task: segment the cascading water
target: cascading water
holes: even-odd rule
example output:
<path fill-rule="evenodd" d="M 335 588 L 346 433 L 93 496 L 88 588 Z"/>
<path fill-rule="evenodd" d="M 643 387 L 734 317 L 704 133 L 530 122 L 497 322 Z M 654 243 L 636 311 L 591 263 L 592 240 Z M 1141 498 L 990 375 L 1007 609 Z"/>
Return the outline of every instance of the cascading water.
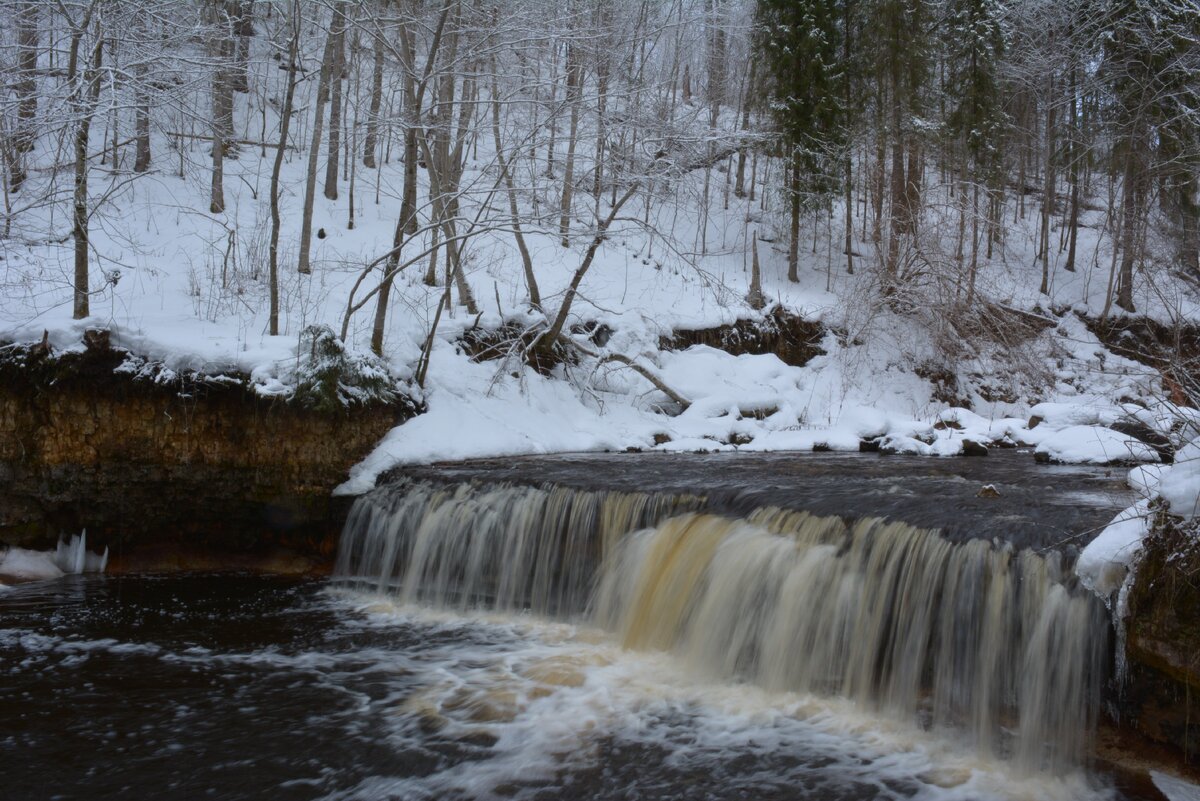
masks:
<path fill-rule="evenodd" d="M 1058 770 L 1082 759 L 1098 702 L 1109 630 L 1103 608 L 1089 593 L 1076 592 L 1056 553 L 1044 556 L 979 539 L 955 545 L 934 531 L 877 519 L 851 521 L 768 507 L 739 520 L 707 512 L 699 497 L 466 484 L 455 487 L 415 481 L 378 490 L 357 501 L 345 528 L 335 574 L 344 583 L 397 596 L 400 601 L 462 610 L 529 611 L 541 616 L 591 622 L 615 634 L 627 648 L 670 651 L 713 678 L 752 682 L 767 689 L 843 696 L 866 708 L 970 739 L 976 750 L 1008 759 L 1022 771 Z"/>

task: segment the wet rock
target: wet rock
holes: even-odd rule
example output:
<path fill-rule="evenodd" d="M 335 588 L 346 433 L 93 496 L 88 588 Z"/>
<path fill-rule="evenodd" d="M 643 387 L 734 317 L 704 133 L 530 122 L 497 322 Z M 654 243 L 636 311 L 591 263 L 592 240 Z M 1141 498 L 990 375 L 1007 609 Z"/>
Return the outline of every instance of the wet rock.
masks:
<path fill-rule="evenodd" d="M 1188 762 L 1200 762 L 1200 581 L 1200 523 L 1184 525 L 1159 510 L 1151 535 L 1146 539 L 1129 595 L 1126 628 L 1128 678 L 1117 701 L 1123 720 L 1143 736 L 1181 750 Z"/>
<path fill-rule="evenodd" d="M 806 320 L 776 307 L 760 320 L 743 319 L 731 324 L 696 330 L 676 330 L 671 335 L 660 338 L 659 346 L 660 350 L 682 350 L 695 345 L 706 345 L 734 355 L 753 354 L 775 354 L 787 365 L 803 366 L 814 357 L 825 353 L 820 344 L 827 330 L 820 322 Z"/>
<path fill-rule="evenodd" d="M 859 452 L 880 452 L 880 438 L 876 438 L 872 439 L 861 439 L 859 445 Z"/>
<path fill-rule="evenodd" d="M 988 456 L 988 448 L 982 444 L 970 439 L 963 439 L 962 455 L 970 457 Z"/>
<path fill-rule="evenodd" d="M 1130 418 L 1116 421 L 1108 426 L 1112 430 L 1138 440 L 1152 447 L 1159 455 L 1164 463 L 1171 464 L 1174 460 L 1175 449 L 1170 439 L 1162 433 L 1139 421 Z"/>
<path fill-rule="evenodd" d="M 986 484 L 977 492 L 977 497 L 984 498 L 997 498 L 1001 497 L 1001 494 L 993 484 Z"/>

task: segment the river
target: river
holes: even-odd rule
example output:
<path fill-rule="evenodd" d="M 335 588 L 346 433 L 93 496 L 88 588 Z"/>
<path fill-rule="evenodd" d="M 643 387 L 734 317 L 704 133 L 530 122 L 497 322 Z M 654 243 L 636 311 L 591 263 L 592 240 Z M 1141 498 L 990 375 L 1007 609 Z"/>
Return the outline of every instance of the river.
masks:
<path fill-rule="evenodd" d="M 1137 797 L 1091 761 L 1088 746 L 1109 655 L 1104 611 L 1076 587 L 1053 545 L 1080 536 L 1124 500 L 1118 471 L 1038 468 L 1012 460 L 795 459 L 710 457 L 705 460 L 591 457 L 423 468 L 359 501 L 352 513 L 332 580 L 233 575 L 87 576 L 23 585 L 0 592 L 0 773 L 4 798 L 553 799 L 1095 799 Z M 978 497 L 984 483 L 995 485 L 1001 498 Z M 833 493 L 842 518 L 821 506 Z"/>

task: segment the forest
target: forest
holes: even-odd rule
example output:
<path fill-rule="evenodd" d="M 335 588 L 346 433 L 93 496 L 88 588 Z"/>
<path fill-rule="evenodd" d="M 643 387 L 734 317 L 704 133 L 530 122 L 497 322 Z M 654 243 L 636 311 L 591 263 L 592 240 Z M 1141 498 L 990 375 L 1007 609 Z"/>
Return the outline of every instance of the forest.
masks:
<path fill-rule="evenodd" d="M 261 393 L 289 396 L 332 360 L 348 374 L 334 400 L 350 404 L 396 387 L 451 419 L 509 413 L 474 408 L 501 397 L 591 422 L 592 437 L 553 434 L 527 407 L 518 441 L 554 450 L 650 444 L 645 414 L 687 411 L 708 420 L 747 393 L 774 396 L 748 405 L 790 409 L 772 428 L 835 427 L 862 408 L 923 419 L 950 405 L 1005 418 L 1068 395 L 1115 402 L 1122 395 L 1183 399 L 1197 390 L 1185 347 L 1160 349 L 1149 375 L 1122 360 L 1146 345 L 1135 337 L 1106 362 L 1091 347 L 1142 326 L 1158 342 L 1187 341 L 1200 281 L 1200 14 L 1193 0 L 1099 0 L 1066 4 L 1036 0 L 572 0 L 568 2 L 453 0 L 89 0 L 3 3 L 5 84 L 0 115 L 4 207 L 1 315 L 9 341 L 78 342 L 81 329 L 100 324 L 124 346 L 168 370 L 247 374 Z M 676 334 L 738 323 L 815 343 L 805 379 L 760 362 L 721 366 L 659 346 Z M 759 431 L 714 433 L 700 423 L 661 433 L 679 447 L 755 436 Z M 509 440 L 474 449 L 482 454 L 522 449 Z M 638 421 L 598 419 L 617 405 Z"/>

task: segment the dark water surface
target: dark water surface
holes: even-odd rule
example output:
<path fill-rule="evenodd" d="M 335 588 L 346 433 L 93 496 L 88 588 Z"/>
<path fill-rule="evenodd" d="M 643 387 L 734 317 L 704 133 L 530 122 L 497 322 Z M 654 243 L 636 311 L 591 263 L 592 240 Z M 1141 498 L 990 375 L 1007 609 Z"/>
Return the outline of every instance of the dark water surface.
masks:
<path fill-rule="evenodd" d="M 952 539 L 995 538 L 1029 548 L 1070 547 L 1085 543 L 1133 500 L 1125 479 L 1128 468 L 1036 464 L 1029 450 L 992 449 L 987 457 L 951 458 L 834 453 L 592 454 L 517 457 L 400 468 L 396 474 L 438 480 L 561 484 L 581 489 L 704 494 L 716 510 L 744 514 L 758 507 L 777 505 L 825 515 L 889 517 L 917 526 L 944 529 Z M 999 497 L 980 497 L 980 491 L 991 484 Z"/>

